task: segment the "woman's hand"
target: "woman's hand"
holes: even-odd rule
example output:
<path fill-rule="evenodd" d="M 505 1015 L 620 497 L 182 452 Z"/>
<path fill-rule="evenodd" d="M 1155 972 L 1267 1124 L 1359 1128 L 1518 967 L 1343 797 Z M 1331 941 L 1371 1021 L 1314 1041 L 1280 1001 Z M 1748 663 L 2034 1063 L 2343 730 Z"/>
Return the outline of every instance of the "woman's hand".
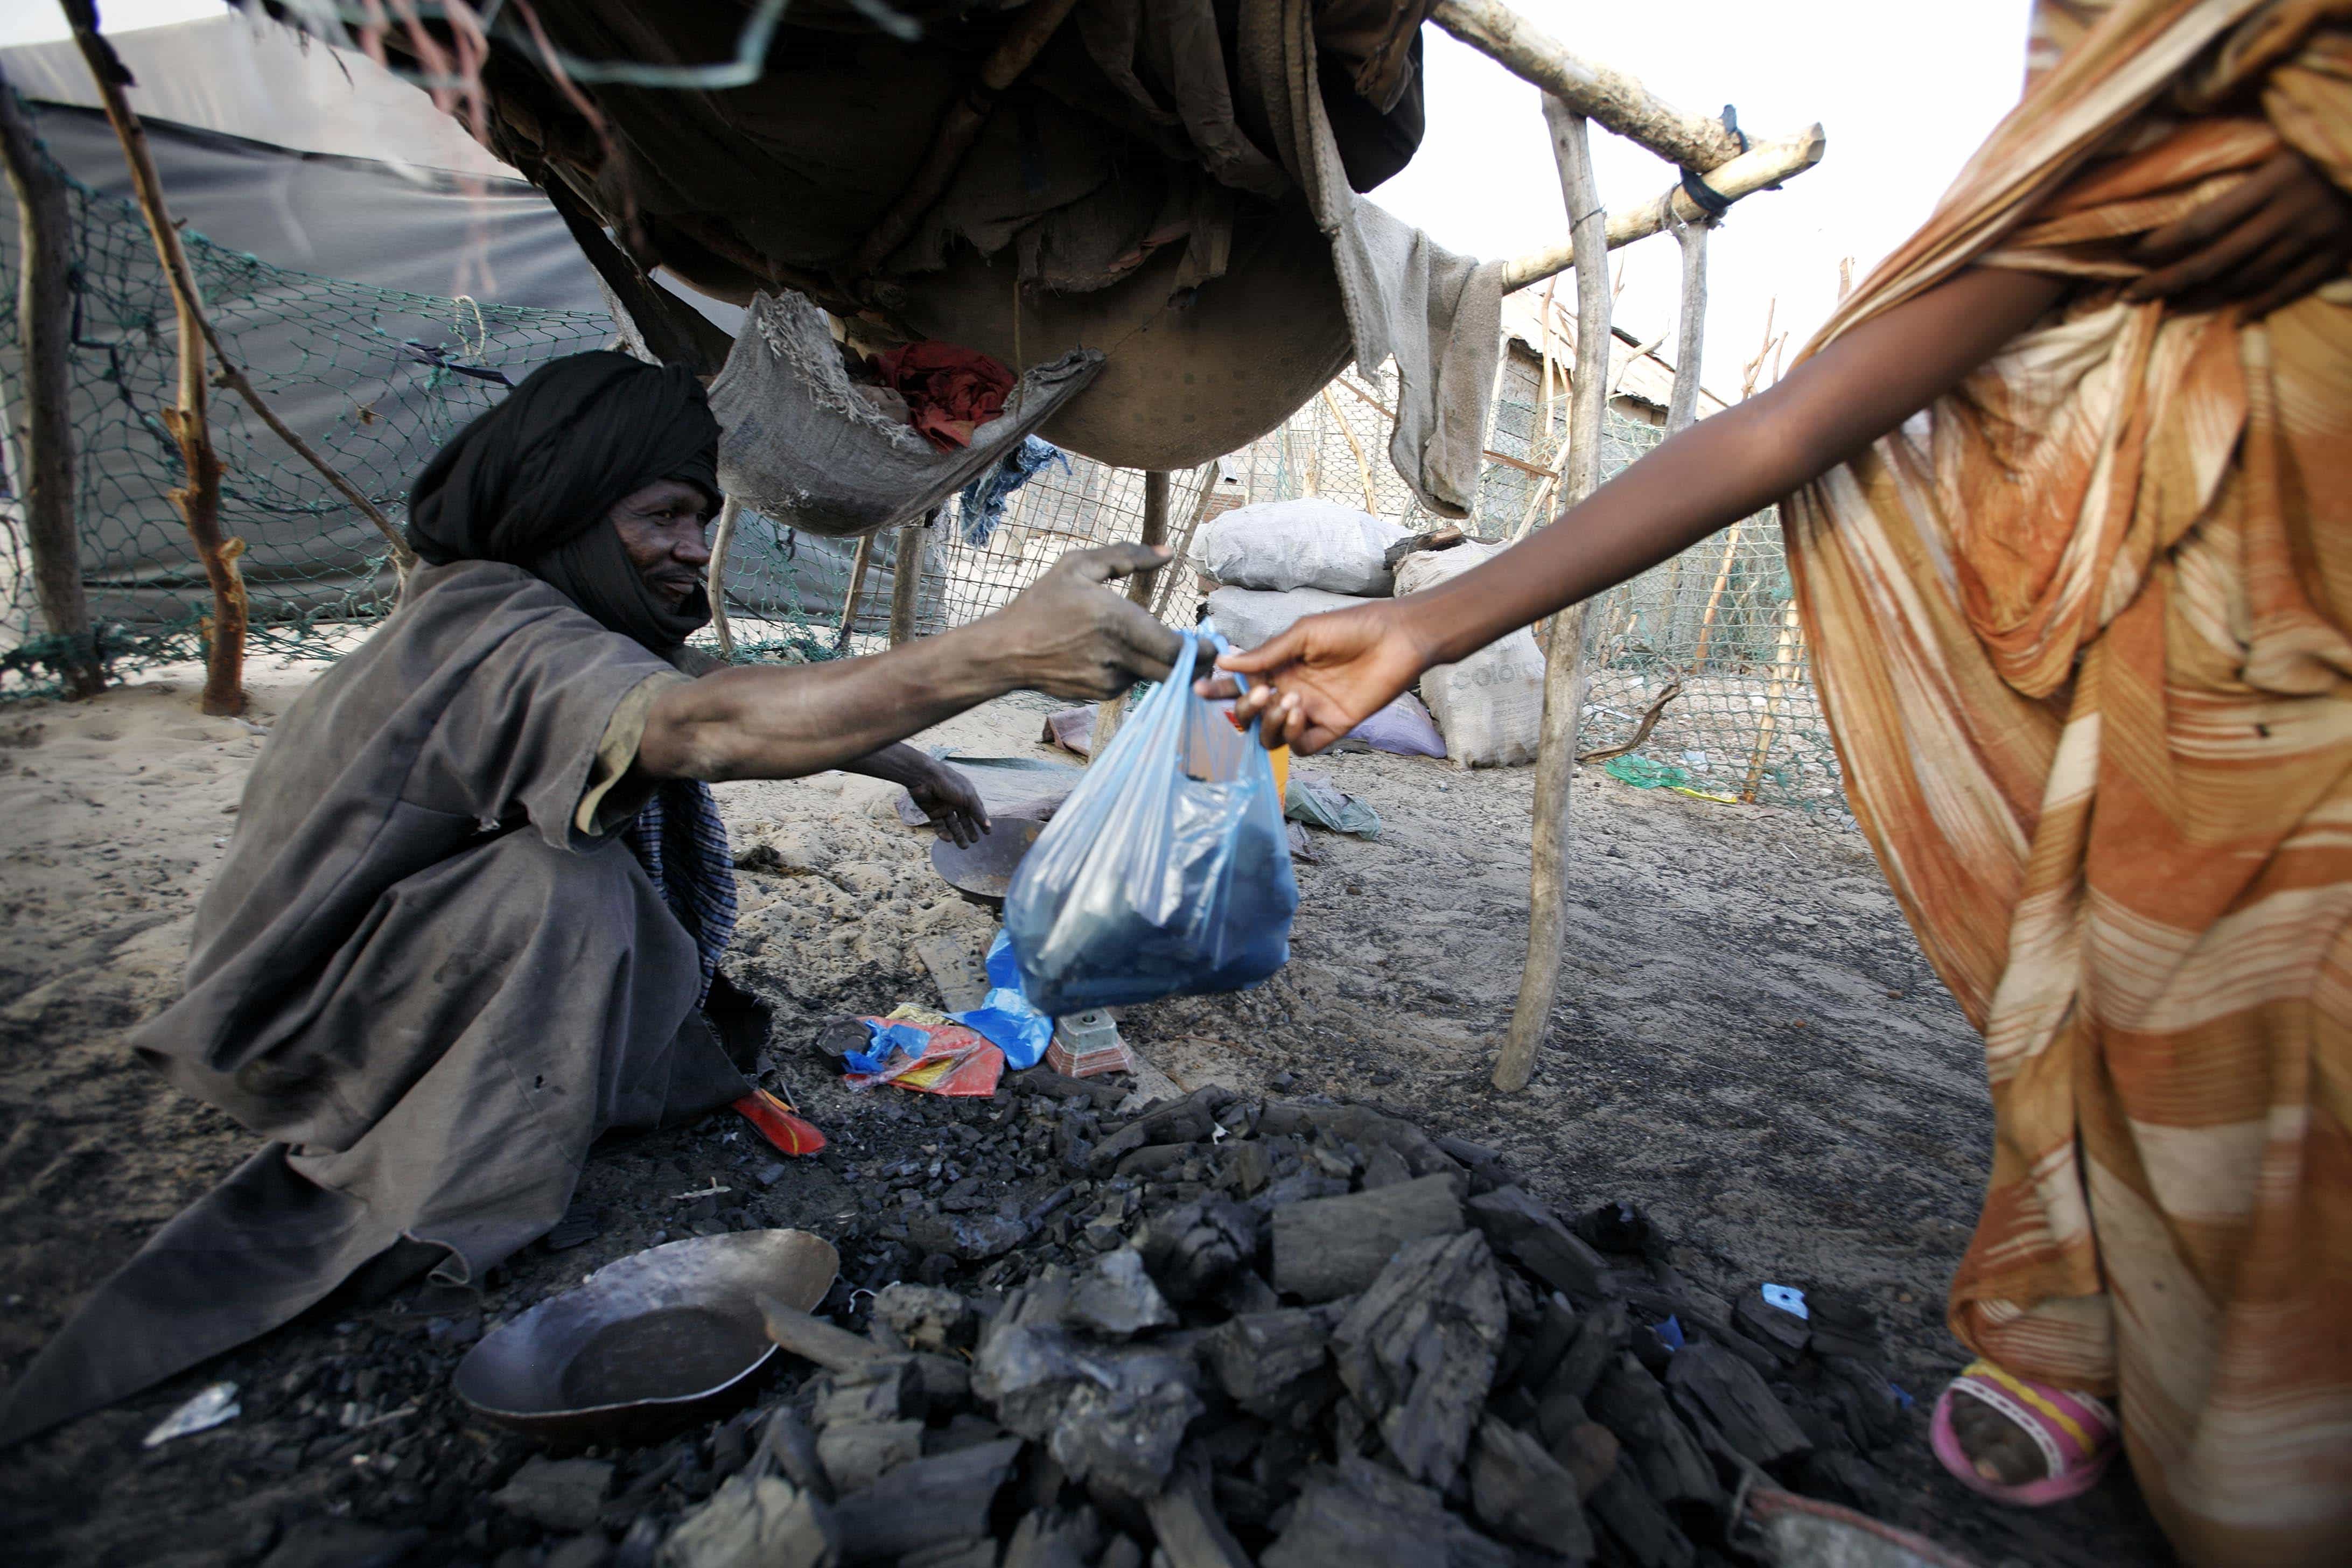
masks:
<path fill-rule="evenodd" d="M 1411 687 L 1431 662 L 1400 600 L 1307 617 L 1255 649 L 1223 656 L 1217 669 L 1253 677 L 1249 690 L 1239 698 L 1234 714 L 1238 724 L 1262 716 L 1261 740 L 1269 750 L 1286 744 L 1302 754 L 1313 754 L 1339 739 Z M 1196 688 L 1204 697 L 1234 696 L 1238 684 L 1228 674 L 1202 679 Z"/>
<path fill-rule="evenodd" d="M 2352 201 L 2298 153 L 2289 149 L 2278 153 L 2239 184 L 2187 216 L 2148 234 L 2133 251 L 2134 259 L 2155 268 L 2125 289 L 2124 298 L 2135 303 L 2162 298 L 2178 300 L 2184 310 L 2200 310 L 2236 301 L 2242 320 L 2255 320 L 2295 300 L 2344 272 L 2352 257 Z"/>

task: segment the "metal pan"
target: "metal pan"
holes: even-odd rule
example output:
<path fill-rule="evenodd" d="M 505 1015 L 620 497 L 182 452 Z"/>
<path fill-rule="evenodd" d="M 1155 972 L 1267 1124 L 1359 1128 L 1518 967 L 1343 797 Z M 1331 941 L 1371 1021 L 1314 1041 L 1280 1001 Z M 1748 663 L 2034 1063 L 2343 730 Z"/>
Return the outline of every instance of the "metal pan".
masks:
<path fill-rule="evenodd" d="M 570 1443 L 643 1444 L 741 1406 L 751 1396 L 754 1375 L 777 1351 L 766 1333 L 757 1298 L 765 1295 L 808 1311 L 824 1297 L 838 1270 L 838 1256 L 833 1245 L 807 1232 L 776 1229 L 695 1237 L 647 1249 L 598 1269 L 576 1288 L 541 1302 L 479 1342 L 457 1367 L 452 1386 L 474 1410 L 493 1423 L 538 1436 Z"/>
<path fill-rule="evenodd" d="M 1045 825 L 1041 821 L 1016 817 L 997 817 L 991 829 L 971 847 L 959 847 L 944 837 L 935 839 L 930 853 L 934 870 L 949 884 L 969 898 L 986 904 L 1001 904 L 1007 895 L 1013 873 Z"/>

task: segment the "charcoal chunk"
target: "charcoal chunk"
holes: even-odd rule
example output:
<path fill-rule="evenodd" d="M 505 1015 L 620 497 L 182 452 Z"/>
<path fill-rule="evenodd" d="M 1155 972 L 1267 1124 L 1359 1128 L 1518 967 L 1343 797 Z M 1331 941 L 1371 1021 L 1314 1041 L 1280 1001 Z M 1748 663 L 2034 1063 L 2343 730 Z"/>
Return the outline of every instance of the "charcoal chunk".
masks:
<path fill-rule="evenodd" d="M 1491 1416 L 1481 1424 L 1470 1465 L 1472 1504 L 1480 1521 L 1497 1534 L 1561 1556 L 1589 1556 L 1593 1543 L 1584 1517 L 1578 1483 L 1536 1440 Z"/>
<path fill-rule="evenodd" d="M 1171 1472 L 1188 1426 L 1205 1408 L 1196 1391 L 1190 1358 L 1140 1347 L 1087 1356 L 1089 1377 L 1069 1391 L 1048 1441 L 1049 1451 L 1071 1477 L 1119 1499 L 1140 1501 L 1160 1492 Z"/>
<path fill-rule="evenodd" d="M 1121 1247 L 1100 1255 L 1093 1267 L 1072 1291 L 1066 1321 L 1105 1339 L 1126 1340 L 1145 1330 L 1171 1326 L 1179 1321 L 1176 1313 L 1147 1272 L 1141 1254 L 1130 1247 Z"/>
<path fill-rule="evenodd" d="M 1249 1560 L 1210 1503 L 1204 1481 L 1197 1472 L 1187 1473 L 1146 1503 L 1146 1511 L 1171 1568 L 1249 1568 Z"/>
<path fill-rule="evenodd" d="M 1755 1465 L 1769 1468 L 1809 1453 L 1814 1446 L 1788 1411 L 1771 1393 L 1761 1374 L 1720 1347 L 1696 1342 L 1674 1357 L 1666 1383 L 1676 1402 L 1709 1419 L 1737 1453 Z"/>
<path fill-rule="evenodd" d="M 1470 1219 L 1483 1230 L 1497 1252 L 1515 1260 L 1551 1289 L 1590 1300 L 1608 1294 L 1609 1268 L 1588 1243 L 1568 1230 L 1551 1212 L 1517 1187 L 1503 1187 L 1472 1199 L 1466 1206 Z"/>
<path fill-rule="evenodd" d="M 389 1530 L 349 1520 L 329 1518 L 304 1521 L 289 1526 L 278 1544 L 263 1562 L 263 1568 L 393 1568 L 428 1536 L 424 1529 Z"/>
<path fill-rule="evenodd" d="M 920 1415 L 923 1405 L 922 1392 L 912 1355 L 893 1355 L 811 1380 L 811 1423 L 821 1433 L 834 1424 L 866 1424 L 890 1422 Z"/>
<path fill-rule="evenodd" d="M 836 1422 L 826 1426 L 815 1440 L 819 1460 L 836 1494 L 845 1494 L 869 1486 L 887 1473 L 921 1457 L 923 1425 L 918 1420 L 879 1422 Z"/>
<path fill-rule="evenodd" d="M 1405 1476 L 1444 1489 L 1453 1486 L 1492 1384 L 1507 1320 L 1496 1264 L 1484 1237 L 1472 1231 L 1449 1236 L 1430 1236 L 1405 1244 L 1349 1310 L 1333 1335 L 1333 1358 L 1354 1405 L 1371 1420 Z"/>
<path fill-rule="evenodd" d="M 1455 1235 L 1464 1229 L 1462 1210 L 1447 1177 L 1433 1175 L 1374 1192 L 1296 1203 L 1273 1211 L 1273 1282 L 1278 1290 L 1311 1301 L 1324 1301 L 1367 1289 L 1402 1246 L 1421 1238 Z"/>
<path fill-rule="evenodd" d="M 1328 1342 L 1347 1302 L 1318 1307 L 1239 1314 L 1211 1332 L 1201 1344 L 1202 1357 L 1228 1396 L 1247 1413 L 1279 1426 L 1300 1429 L 1314 1420 L 1339 1392 L 1329 1363 Z"/>
<path fill-rule="evenodd" d="M 1580 1499 L 1589 1501 L 1595 1491 L 1615 1470 L 1622 1447 L 1613 1434 L 1599 1424 L 1587 1420 L 1570 1425 L 1557 1437 L 1547 1437 L 1548 1452 L 1574 1480 Z"/>
<path fill-rule="evenodd" d="M 1614 1362 L 1629 1342 L 1630 1327 L 1623 1305 L 1612 1301 L 1581 1317 L 1575 1338 L 1539 1393 L 1539 1398 L 1565 1393 L 1581 1401 L 1589 1398 L 1603 1372 Z"/>
<path fill-rule="evenodd" d="M 1264 1189 L 1272 1179 L 1272 1164 L 1265 1143 L 1252 1140 L 1228 1145 L 1221 1165 L 1221 1184 L 1237 1198 L 1246 1198 Z"/>
<path fill-rule="evenodd" d="M 835 1561 L 838 1537 L 829 1509 L 814 1496 L 772 1476 L 754 1479 L 740 1474 L 722 1482 L 708 1500 L 684 1517 L 661 1546 L 656 1560 L 661 1568 L 732 1568 L 751 1562 L 781 1568 L 825 1568 Z"/>
<path fill-rule="evenodd" d="M 536 1456 L 525 1462 L 490 1500 L 504 1510 L 554 1531 L 575 1534 L 594 1525 L 602 1515 L 603 1500 L 614 1473 L 613 1463 L 583 1458 L 559 1460 Z"/>
<path fill-rule="evenodd" d="M 1597 1384 L 1590 1401 L 1592 1416 L 1616 1436 L 1631 1456 L 1646 1492 L 1660 1503 L 1717 1504 L 1723 1499 L 1714 1471 L 1696 1439 L 1670 1407 L 1664 1390 L 1631 1354 L 1622 1354 Z"/>
<path fill-rule="evenodd" d="M 1910 1427 L 1884 1369 L 1873 1363 L 1833 1354 L 1823 1358 L 1824 1387 L 1834 1403 L 1850 1439 L 1858 1450 L 1867 1453 L 1904 1439 Z"/>
<path fill-rule="evenodd" d="M 1575 1341 L 1580 1319 L 1563 1296 L 1555 1291 L 1542 1302 L 1535 1330 L 1529 1337 L 1514 1380 L 1529 1390 L 1540 1390 L 1555 1372 Z"/>
<path fill-rule="evenodd" d="M 1055 1508 L 1034 1510 L 1023 1517 L 1007 1548 L 1002 1568 L 1088 1568 L 1097 1559 L 1101 1531 L 1100 1520 L 1092 1507 L 1071 1510 Z"/>
<path fill-rule="evenodd" d="M 1454 1530 L 1439 1494 L 1359 1457 L 1343 1457 L 1335 1468 L 1319 1468 L 1309 1475 L 1277 1540 L 1261 1554 L 1262 1568 L 1366 1568 L 1376 1563 L 1385 1568 L 1451 1568 L 1450 1537 Z"/>
<path fill-rule="evenodd" d="M 1593 1512 L 1635 1568 L 1695 1568 L 1696 1550 L 1657 1501 L 1645 1492 L 1630 1458 L 1622 1456 L 1613 1473 L 1593 1492 L 1590 1502 Z"/>
<path fill-rule="evenodd" d="M 1008 1438 L 913 1461 L 894 1470 L 880 1483 L 843 1497 L 831 1512 L 843 1563 L 894 1558 L 988 1534 L 990 1512 L 998 1492 L 1011 1476 L 1022 1445 L 1018 1438 Z"/>
<path fill-rule="evenodd" d="M 751 1467 L 756 1473 L 771 1462 L 798 1489 L 813 1492 L 822 1501 L 829 1503 L 835 1496 L 818 1457 L 814 1435 L 791 1405 L 778 1405 L 767 1417 Z"/>
<path fill-rule="evenodd" d="M 1115 1169 L 1116 1175 L 1139 1177 L 1167 1177 L 1188 1162 L 1200 1157 L 1203 1145 L 1197 1143 L 1149 1145 L 1131 1151 L 1118 1161 Z"/>
<path fill-rule="evenodd" d="M 1734 1304 L 1734 1318 L 1738 1328 L 1788 1365 L 1792 1365 L 1803 1356 L 1811 1334 L 1806 1321 L 1766 1301 L 1758 1289 L 1744 1292 Z"/>
<path fill-rule="evenodd" d="M 1806 1290 L 1811 1347 L 1816 1355 L 1875 1360 L 1884 1353 L 1877 1316 L 1860 1294 L 1831 1287 L 1816 1286 Z"/>
<path fill-rule="evenodd" d="M 1230 1281 L 1257 1253 L 1257 1216 L 1249 1209 L 1225 1199 L 1198 1199 L 1154 1217 L 1136 1244 L 1147 1271 L 1171 1301 L 1185 1305 L 1202 1299 Z"/>

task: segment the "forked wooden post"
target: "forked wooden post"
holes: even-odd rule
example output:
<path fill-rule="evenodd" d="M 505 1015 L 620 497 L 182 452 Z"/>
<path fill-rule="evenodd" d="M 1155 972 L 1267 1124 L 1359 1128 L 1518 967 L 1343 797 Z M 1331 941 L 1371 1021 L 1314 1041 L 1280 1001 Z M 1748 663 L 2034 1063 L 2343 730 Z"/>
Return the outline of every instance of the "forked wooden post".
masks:
<path fill-rule="evenodd" d="M 70 416 L 71 258 L 70 219 L 63 178 L 41 153 L 32 127 L 5 78 L 0 78 L 0 156 L 17 205 L 21 265 L 18 307 L 25 369 L 24 413 L 17 433 L 25 468 L 19 479 L 36 595 L 46 626 L 61 649 L 60 674 L 66 695 L 79 700 L 102 691 L 105 675 L 90 626 L 81 574 L 75 516 L 74 450 Z"/>
<path fill-rule="evenodd" d="M 725 601 L 725 566 L 740 512 L 740 504 L 733 497 L 723 500 L 711 539 L 711 558 L 708 570 L 707 595 L 720 657 L 731 662 L 735 649 Z"/>
<path fill-rule="evenodd" d="M 205 310 L 199 289 L 166 205 L 142 122 L 130 108 L 124 90 L 132 79 L 99 30 L 94 0 L 62 0 L 78 45 L 100 90 L 110 121 L 124 150 L 139 203 L 152 230 L 174 300 L 183 338 L 195 342 L 196 372 L 202 380 L 204 349 L 207 344 L 218 367 L 218 382 L 236 393 L 275 434 L 375 527 L 386 540 L 394 567 L 404 577 L 415 563 L 414 551 L 381 509 L 277 415 L 257 386 L 227 352 Z M 234 571 L 234 560 L 245 549 L 241 541 L 228 541 L 226 556 L 205 556 L 206 570 L 217 595 L 222 580 L 215 565 L 226 563 L 236 590 L 236 644 L 241 660 L 246 609 L 242 576 Z M 217 473 L 201 406 L 196 408 L 197 433 L 215 468 L 213 510 L 216 513 Z M 183 388 L 189 355 L 183 351 Z M 215 625 L 227 618 L 216 609 Z"/>
<path fill-rule="evenodd" d="M 237 716 L 246 705 L 241 676 L 249 603 L 236 560 L 244 542 L 222 537 L 218 516 L 221 468 L 210 441 L 207 419 L 206 329 L 194 281 L 162 195 L 161 185 L 140 121 L 131 110 L 123 90 L 129 75 L 99 31 L 93 0 L 65 0 L 64 9 L 130 166 L 134 189 L 156 246 L 174 300 L 178 338 L 178 376 L 175 405 L 159 412 L 182 455 L 184 482 L 168 494 L 180 512 L 213 594 L 213 613 L 205 622 L 207 671 L 200 703 L 203 712 L 217 716 Z"/>
<path fill-rule="evenodd" d="M 1492 1076 L 1496 1088 L 1508 1093 L 1521 1090 L 1528 1081 L 1557 994 L 1565 934 L 1565 879 L 1570 836 L 1570 809 L 1585 679 L 1583 655 L 1585 608 L 1580 603 L 1553 616 L 1548 640 L 1544 705 L 1535 787 L 1528 951 L 1510 1029 Z M 1573 506 L 1596 487 L 1610 371 L 1612 300 L 1606 263 L 1607 223 L 1593 173 L 1587 120 L 1548 93 L 1543 100 L 1571 228 L 1578 293 L 1576 364 L 1570 409 L 1569 458 L 1563 472 L 1561 506 Z"/>
<path fill-rule="evenodd" d="M 889 646 L 894 648 L 913 641 L 916 636 L 920 584 L 929 518 L 902 525 L 898 537 L 889 621 Z"/>
<path fill-rule="evenodd" d="M 1688 223 L 1676 215 L 1671 225 L 1681 250 L 1682 272 L 1675 375 L 1670 395 L 1665 431 L 1669 437 L 1695 422 L 1701 384 L 1705 319 L 1707 299 L 1706 260 L 1707 237 L 1712 223 Z"/>
<path fill-rule="evenodd" d="M 1171 473 L 1166 470 L 1147 470 L 1144 475 L 1143 510 L 1139 542 L 1149 546 L 1166 543 L 1171 495 Z M 1122 722 L 1128 697 L 1124 692 L 1099 704 L 1089 744 L 1089 761 L 1101 756 Z M 1155 584 L 1163 570 L 1173 574 L 1173 562 L 1170 566 L 1134 574 L 1128 579 L 1127 595 L 1132 602 L 1149 610 L 1151 605 Z"/>
<path fill-rule="evenodd" d="M 853 559 L 848 586 L 834 646 L 836 653 L 846 647 L 853 634 L 858 605 L 876 546 L 876 534 L 870 533 L 859 537 Z"/>

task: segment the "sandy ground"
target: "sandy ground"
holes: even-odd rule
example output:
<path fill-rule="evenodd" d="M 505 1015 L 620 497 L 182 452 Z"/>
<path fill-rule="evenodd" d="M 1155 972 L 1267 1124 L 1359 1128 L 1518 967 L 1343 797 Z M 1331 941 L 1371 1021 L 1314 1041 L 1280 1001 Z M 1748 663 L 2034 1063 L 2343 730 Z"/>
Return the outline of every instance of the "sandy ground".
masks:
<path fill-rule="evenodd" d="M 1633 791 L 1588 768 L 1575 793 L 1580 868 L 1561 1003 L 1532 1089 L 1499 1097 L 1486 1077 L 1514 997 L 1524 947 L 1530 773 L 1465 773 L 1423 760 L 1353 754 L 1308 762 L 1385 818 L 1377 843 L 1315 834 L 1290 968 L 1256 992 L 1136 1008 L 1123 1028 L 1150 1060 L 1186 1088 L 1207 1082 L 1369 1098 L 1505 1152 L 1545 1198 L 1570 1211 L 1630 1199 L 1679 1242 L 1685 1275 L 1727 1297 L 1765 1280 L 1860 1289 L 1883 1315 L 1895 1381 L 1919 1397 L 1920 1439 L 1888 1459 L 1896 1521 L 1963 1546 L 1987 1563 L 2168 1561 L 2127 1479 L 2039 1516 L 1994 1511 L 1940 1475 L 1923 1442 L 1927 1401 L 1962 1357 L 1942 1328 L 1942 1294 L 1972 1225 L 1989 1152 L 1989 1109 L 1978 1042 L 1922 959 L 1857 834 L 1792 812 Z M 128 1059 L 119 1036 L 173 994 L 194 909 L 227 841 L 244 777 L 271 723 L 317 667 L 256 664 L 246 720 L 198 717 L 194 670 L 163 670 L 90 704 L 0 710 L 0 1369 L 12 1377 L 85 1290 L 246 1153 L 250 1141 L 220 1114 L 167 1089 Z M 840 774 L 719 790 L 740 850 L 770 845 L 770 870 L 744 872 L 736 974 L 778 1005 L 772 1061 L 852 1160 L 907 1116 L 880 1096 L 853 1100 L 824 1080 L 804 1041 L 822 1017 L 937 998 L 913 946 L 940 933 L 983 942 L 994 921 L 931 876 L 926 836 L 898 824 L 887 786 Z M 352 1322 L 310 1321 L 0 1461 L 0 1517 L 36 1562 L 165 1561 L 177 1521 L 230 1494 L 304 1488 L 321 1445 L 210 1436 L 142 1455 L 137 1436 L 213 1375 L 292 1389 L 353 1345 Z M 623 1205 L 596 1243 L 557 1258 L 530 1249 L 491 1284 L 491 1317 L 652 1239 L 654 1221 L 624 1194 L 693 1184 L 751 1152 L 716 1128 L 597 1160 L 583 1190 Z M 1033 755 L 1045 700 L 1022 696 L 966 715 L 919 739 L 974 754 Z M 764 1198 L 763 1222 L 823 1225 L 856 1201 L 836 1162 L 797 1168 Z M 317 1496 L 377 1485 L 345 1444 Z M 247 1562 L 235 1541 L 173 1562 Z M 386 1376 L 439 1377 L 441 1363 L 415 1357 Z"/>

